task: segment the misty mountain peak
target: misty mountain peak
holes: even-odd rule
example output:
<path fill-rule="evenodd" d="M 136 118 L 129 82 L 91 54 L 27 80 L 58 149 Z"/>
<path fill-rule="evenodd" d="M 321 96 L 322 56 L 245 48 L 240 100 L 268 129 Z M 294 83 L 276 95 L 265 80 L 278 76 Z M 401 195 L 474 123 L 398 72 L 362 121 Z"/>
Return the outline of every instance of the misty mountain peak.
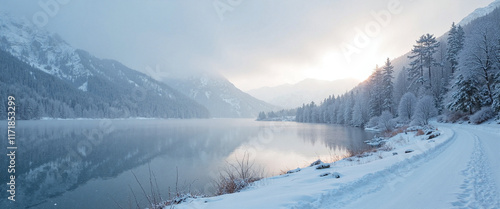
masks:
<path fill-rule="evenodd" d="M 462 19 L 458 24 L 463 26 L 478 18 L 485 16 L 490 13 L 494 11 L 496 8 L 500 7 L 500 0 L 495 0 L 495 1 L 491 3 L 487 6 L 482 8 L 479 8 L 477 9 L 466 17 Z"/>

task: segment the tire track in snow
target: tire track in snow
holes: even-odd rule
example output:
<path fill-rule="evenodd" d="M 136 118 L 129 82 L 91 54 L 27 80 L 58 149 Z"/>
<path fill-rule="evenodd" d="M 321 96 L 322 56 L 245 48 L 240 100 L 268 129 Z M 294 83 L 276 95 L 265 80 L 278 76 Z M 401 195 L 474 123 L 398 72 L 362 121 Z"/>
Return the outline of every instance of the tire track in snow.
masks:
<path fill-rule="evenodd" d="M 466 169 L 461 172 L 466 177 L 460 188 L 464 191 L 457 195 L 458 201 L 451 203 L 458 208 L 480 208 L 489 209 L 500 208 L 500 204 L 497 198 L 495 183 L 491 177 L 492 173 L 486 156 L 484 153 L 483 146 L 477 135 L 474 135 L 474 150 Z"/>

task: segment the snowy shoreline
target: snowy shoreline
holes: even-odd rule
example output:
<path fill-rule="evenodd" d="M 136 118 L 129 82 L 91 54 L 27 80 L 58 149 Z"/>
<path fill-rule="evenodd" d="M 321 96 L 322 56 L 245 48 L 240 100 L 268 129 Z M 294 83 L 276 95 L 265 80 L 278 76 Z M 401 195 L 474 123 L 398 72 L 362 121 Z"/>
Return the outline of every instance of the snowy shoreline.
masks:
<path fill-rule="evenodd" d="M 439 128 L 440 136 L 428 140 L 429 135 L 416 136 L 416 131 L 398 134 L 386 140 L 385 145 L 377 149 L 331 163 L 325 163 L 330 168 L 316 169 L 316 166 L 296 169 L 286 174 L 263 179 L 237 193 L 205 198 L 188 199 L 183 203 L 174 206 L 176 208 L 232 208 L 236 205 L 240 208 L 321 208 L 320 206 L 328 203 L 329 207 L 337 208 L 345 206 L 349 202 L 353 201 L 359 196 L 365 195 L 386 186 L 390 187 L 391 182 L 407 174 L 413 167 L 431 160 L 445 150 L 455 140 L 455 134 L 450 128 Z"/>

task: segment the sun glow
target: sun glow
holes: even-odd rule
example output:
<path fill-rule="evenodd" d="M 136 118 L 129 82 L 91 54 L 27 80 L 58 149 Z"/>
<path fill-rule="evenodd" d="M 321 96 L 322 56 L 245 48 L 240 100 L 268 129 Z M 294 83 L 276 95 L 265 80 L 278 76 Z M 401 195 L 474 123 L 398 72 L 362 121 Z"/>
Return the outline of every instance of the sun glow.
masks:
<path fill-rule="evenodd" d="M 343 54 L 339 52 L 335 51 L 330 51 L 321 56 L 316 63 L 312 65 L 307 67 L 303 72 L 303 77 L 324 80 L 336 80 L 340 79 L 353 78 L 362 81 L 368 78 L 375 66 L 378 62 L 375 60 L 367 59 L 363 62 L 359 63 L 348 63 Z"/>

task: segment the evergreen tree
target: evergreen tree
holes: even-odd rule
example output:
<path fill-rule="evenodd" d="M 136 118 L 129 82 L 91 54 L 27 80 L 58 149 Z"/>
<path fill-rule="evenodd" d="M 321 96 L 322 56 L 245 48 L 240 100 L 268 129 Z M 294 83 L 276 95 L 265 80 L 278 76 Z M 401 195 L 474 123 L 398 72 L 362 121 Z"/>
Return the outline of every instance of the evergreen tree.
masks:
<path fill-rule="evenodd" d="M 430 88 L 432 85 L 432 70 L 431 72 L 432 66 L 436 66 L 436 61 L 433 56 L 436 52 L 440 44 L 439 43 L 434 36 L 430 34 L 426 34 L 421 36 L 416 42 L 413 49 L 411 51 L 412 55 L 407 57 L 413 61 L 410 64 L 409 74 L 408 76 L 411 82 L 410 86 L 414 89 L 418 90 L 419 87 L 423 86 L 426 80 L 427 80 Z M 427 68 L 428 72 L 427 79 L 425 79 L 424 74 L 424 69 Z"/>
<path fill-rule="evenodd" d="M 358 127 L 362 127 L 364 125 L 363 114 L 362 106 L 361 106 L 360 102 L 356 102 L 356 103 L 353 108 L 352 119 L 352 125 Z"/>
<path fill-rule="evenodd" d="M 474 110 L 480 107 L 481 103 L 480 91 L 478 87 L 479 86 L 478 82 L 474 79 L 469 78 L 465 78 L 461 73 L 457 78 L 455 83 L 453 87 L 455 91 L 452 94 L 451 98 L 452 98 L 451 102 L 447 106 L 447 108 L 452 111 L 460 111 L 466 113 L 472 114 Z"/>
<path fill-rule="evenodd" d="M 392 81 L 394 77 L 392 75 L 394 71 L 393 68 L 394 68 L 391 63 L 389 58 L 387 58 L 385 65 L 383 68 L 383 74 L 382 89 L 383 87 L 382 93 L 383 101 L 382 110 L 385 111 L 393 112 L 393 94 L 394 88 L 393 81 Z"/>
<path fill-rule="evenodd" d="M 455 71 L 459 62 L 458 61 L 458 56 L 459 52 L 463 49 L 464 45 L 465 34 L 462 27 L 460 26 L 457 27 L 454 22 L 448 34 L 449 35 L 447 41 L 448 45 L 447 52 L 447 59 L 450 63 L 451 67 L 451 73 L 453 74 Z"/>
<path fill-rule="evenodd" d="M 398 104 L 404 94 L 408 92 L 408 87 L 407 70 L 404 66 L 403 68 L 398 74 L 396 77 L 394 84 L 394 103 L 397 104 Z"/>
<path fill-rule="evenodd" d="M 384 78 L 382 71 L 377 66 L 373 74 L 371 75 L 370 80 L 370 87 L 371 85 L 370 94 L 370 117 L 380 116 L 382 112 L 383 104 L 383 99 L 380 95 L 384 92 L 383 83 L 383 76 Z"/>

